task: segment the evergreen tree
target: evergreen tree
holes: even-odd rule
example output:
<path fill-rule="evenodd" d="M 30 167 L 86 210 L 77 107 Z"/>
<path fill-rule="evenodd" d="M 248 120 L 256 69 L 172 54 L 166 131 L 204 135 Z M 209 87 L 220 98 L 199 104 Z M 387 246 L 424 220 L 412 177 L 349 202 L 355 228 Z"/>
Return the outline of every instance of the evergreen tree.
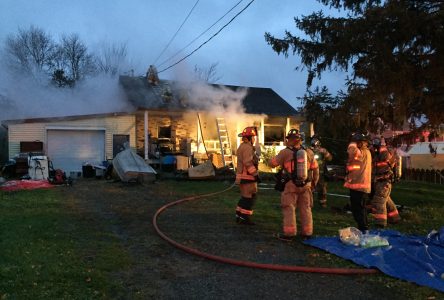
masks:
<path fill-rule="evenodd" d="M 278 54 L 298 54 L 301 58 L 302 66 L 308 70 L 307 86 L 311 87 L 314 77 L 320 78 L 323 72 L 335 69 L 350 70 L 351 74 L 346 83 L 348 88 L 344 101 L 338 109 L 345 111 L 343 117 L 353 113 L 357 118 L 356 122 L 362 126 L 370 126 L 376 117 L 382 117 L 385 121 L 398 124 L 411 117 L 422 118 L 426 117 L 429 123 L 436 125 L 444 121 L 444 1 L 400 0 L 317 0 L 325 5 L 340 10 L 343 16 L 336 17 L 328 16 L 321 11 L 295 19 L 296 27 L 305 34 L 298 36 L 287 31 L 284 38 L 277 38 L 265 33 L 266 40 Z"/>

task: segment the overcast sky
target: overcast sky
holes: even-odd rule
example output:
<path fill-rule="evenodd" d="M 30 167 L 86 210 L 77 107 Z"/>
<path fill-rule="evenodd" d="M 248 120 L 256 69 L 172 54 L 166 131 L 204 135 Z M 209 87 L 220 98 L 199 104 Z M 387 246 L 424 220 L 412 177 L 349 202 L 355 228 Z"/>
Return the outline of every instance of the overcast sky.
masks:
<path fill-rule="evenodd" d="M 176 31 L 197 0 L 119 0 L 0 0 L 0 40 L 3 48 L 5 36 L 17 32 L 18 28 L 28 29 L 32 25 L 43 29 L 52 35 L 56 40 L 63 34 L 77 33 L 91 50 L 98 49 L 103 42 L 114 43 L 127 43 L 130 60 L 137 76 L 145 73 L 149 65 L 153 63 Z M 196 65 L 204 68 L 218 61 L 217 74 L 222 77 L 217 83 L 235 85 L 261 87 L 270 87 L 296 108 L 300 103 L 296 98 L 303 95 L 305 91 L 306 72 L 293 70 L 299 65 L 299 58 L 294 56 L 278 56 L 265 41 L 263 33 L 268 32 L 281 38 L 286 30 L 296 33 L 293 18 L 326 8 L 314 0 L 256 0 L 252 5 L 208 43 L 182 63 L 166 72 L 159 74 L 162 79 L 179 79 Z M 160 63 L 185 46 L 217 20 L 240 0 L 200 0 L 189 18 L 168 49 L 157 62 Z M 244 0 L 239 6 L 206 34 L 180 54 L 173 62 L 195 49 L 226 23 L 251 0 Z M 334 92 L 343 87 L 344 73 L 325 74 L 318 84 L 327 86 Z"/>

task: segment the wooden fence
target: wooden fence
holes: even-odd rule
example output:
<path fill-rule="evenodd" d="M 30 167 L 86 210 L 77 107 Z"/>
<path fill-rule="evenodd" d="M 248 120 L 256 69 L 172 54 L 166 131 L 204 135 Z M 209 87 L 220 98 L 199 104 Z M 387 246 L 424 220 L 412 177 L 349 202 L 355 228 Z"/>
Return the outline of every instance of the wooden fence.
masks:
<path fill-rule="evenodd" d="M 403 174 L 402 179 L 406 180 L 417 181 L 427 182 L 436 184 L 440 184 L 444 185 L 444 170 L 428 169 L 405 169 L 407 170 L 403 170 Z"/>

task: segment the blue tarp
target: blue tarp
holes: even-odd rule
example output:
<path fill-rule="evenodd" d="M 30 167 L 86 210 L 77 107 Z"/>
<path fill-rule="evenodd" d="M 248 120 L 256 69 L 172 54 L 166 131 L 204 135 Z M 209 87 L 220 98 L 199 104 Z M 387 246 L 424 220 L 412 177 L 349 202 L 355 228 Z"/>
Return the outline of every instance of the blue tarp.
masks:
<path fill-rule="evenodd" d="M 388 275 L 435 289 L 444 292 L 444 226 L 438 231 L 433 231 L 425 237 L 415 236 L 406 236 L 398 232 L 393 230 L 371 231 L 372 234 L 377 234 L 388 239 L 390 245 L 383 247 L 365 248 L 346 245 L 340 241 L 339 237 L 323 237 L 313 238 L 306 241 L 304 243 L 321 249 L 369 268 L 373 267 L 378 269 Z"/>

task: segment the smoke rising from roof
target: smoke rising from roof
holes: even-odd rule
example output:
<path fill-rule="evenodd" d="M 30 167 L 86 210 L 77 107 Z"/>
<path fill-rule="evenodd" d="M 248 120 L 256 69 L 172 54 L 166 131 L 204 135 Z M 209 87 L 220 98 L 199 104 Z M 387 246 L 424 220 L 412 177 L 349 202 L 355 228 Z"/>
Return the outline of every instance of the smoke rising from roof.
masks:
<path fill-rule="evenodd" d="M 128 112 L 134 109 L 128 102 L 118 82 L 118 78 L 102 75 L 87 78 L 83 81 L 76 83 L 75 87 L 71 88 L 62 88 L 56 87 L 48 82 L 47 76 L 39 78 L 16 73 L 2 71 L 0 75 L 0 121 L 8 120 L 32 118 L 55 117 L 83 115 L 117 112 Z M 1 70 L 7 70 L 5 66 L 0 66 Z"/>
<path fill-rule="evenodd" d="M 244 87 L 232 88 L 223 85 L 213 84 L 200 80 L 185 80 L 188 78 L 196 78 L 196 74 L 194 74 L 186 64 L 181 64 L 176 70 L 175 76 L 176 87 L 181 90 L 186 91 L 186 97 L 189 107 L 196 108 L 214 117 L 224 117 L 228 125 L 229 124 L 243 124 L 239 126 L 251 126 L 254 118 L 254 116 L 245 113 L 245 108 L 243 105 L 243 99 L 248 95 L 248 88 Z"/>

